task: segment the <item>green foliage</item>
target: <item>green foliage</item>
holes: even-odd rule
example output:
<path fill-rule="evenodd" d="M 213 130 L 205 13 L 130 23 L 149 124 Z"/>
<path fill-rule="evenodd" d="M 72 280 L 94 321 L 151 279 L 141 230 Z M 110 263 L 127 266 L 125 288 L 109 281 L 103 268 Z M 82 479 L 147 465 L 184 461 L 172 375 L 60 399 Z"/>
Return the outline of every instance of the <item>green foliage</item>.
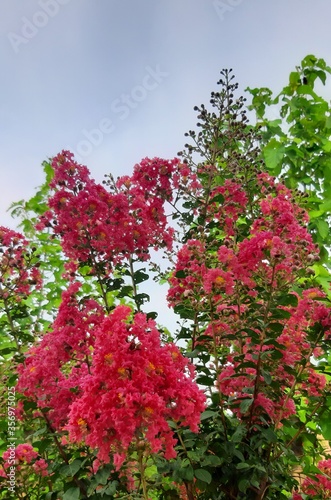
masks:
<path fill-rule="evenodd" d="M 331 73 L 331 69 L 323 59 L 319 59 L 312 55 L 308 55 L 302 61 L 295 72 L 291 72 L 288 85 L 283 88 L 275 97 L 268 88 L 247 88 L 252 97 L 252 101 L 248 109 L 255 111 L 257 120 L 256 125 L 261 135 L 262 151 L 266 166 L 272 175 L 282 176 L 288 187 L 302 191 L 305 195 L 305 208 L 309 211 L 311 231 L 320 247 L 322 260 L 328 265 L 328 248 L 331 242 L 331 236 L 329 230 L 331 207 L 329 200 L 331 195 L 331 110 L 330 103 L 315 91 L 319 83 L 325 85 L 328 77 Z M 271 112 L 278 115 L 276 119 L 270 118 Z M 324 289 L 329 292 L 329 285 Z"/>

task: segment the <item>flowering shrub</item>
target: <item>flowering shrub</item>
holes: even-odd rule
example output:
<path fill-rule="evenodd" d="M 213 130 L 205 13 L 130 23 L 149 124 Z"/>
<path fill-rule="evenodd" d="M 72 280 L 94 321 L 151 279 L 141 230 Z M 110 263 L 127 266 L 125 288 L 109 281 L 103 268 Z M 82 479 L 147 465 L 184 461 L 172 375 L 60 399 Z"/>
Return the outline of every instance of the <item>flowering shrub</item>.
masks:
<path fill-rule="evenodd" d="M 197 108 L 201 133 L 188 132 L 191 141 L 175 160 L 144 159 L 134 167 L 133 175 L 96 183 L 85 166 L 79 165 L 68 150 L 57 155 L 47 167 L 47 182 L 34 202 L 26 206 L 36 214 L 30 244 L 21 234 L 2 228 L 1 295 L 7 335 L 14 343 L 20 354 L 13 358 L 18 378 L 16 386 L 19 396 L 16 413 L 20 437 L 26 444 L 15 447 L 15 466 L 30 477 L 15 486 L 19 498 L 44 499 L 122 498 L 210 500 L 233 499 L 329 498 L 330 494 L 330 459 L 322 460 L 317 434 L 330 440 L 330 355 L 331 317 L 327 287 L 321 288 L 316 271 L 321 252 L 310 229 L 304 197 L 265 170 L 258 146 L 259 136 L 247 123 L 242 98 L 232 99 L 237 86 L 231 82 L 231 72 L 222 72 L 221 91 L 212 94 L 211 103 L 217 113 Z M 153 272 L 155 281 L 168 282 L 167 302 L 179 318 L 179 329 L 174 337 L 159 326 L 154 312 L 146 312 L 149 297 L 143 287 Z M 152 250 L 164 251 L 170 266 L 166 271 L 151 261 Z M 11 452 L 7 450 L 2 454 L 2 483 L 5 496 L 8 464 Z M 292 470 L 300 465 L 306 477 L 300 486 Z M 47 291 L 47 318 L 42 319 L 42 309 L 46 306 L 39 289 Z M 21 336 L 23 329 L 36 329 L 35 338 Z M 31 315 L 18 313 L 30 305 Z M 59 266 L 52 272 L 47 261 Z M 178 223 L 174 231 L 170 218 Z"/>
<path fill-rule="evenodd" d="M 9 300 L 19 301 L 26 297 L 31 293 L 31 289 L 33 285 L 39 287 L 41 286 L 41 280 L 40 273 L 34 260 L 33 252 L 37 249 L 33 248 L 31 253 L 28 252 L 28 242 L 21 234 L 4 227 L 0 227 L 0 246 L 1 250 L 0 263 L 0 283 L 1 285 L 0 292 L 2 300 L 8 303 Z"/>

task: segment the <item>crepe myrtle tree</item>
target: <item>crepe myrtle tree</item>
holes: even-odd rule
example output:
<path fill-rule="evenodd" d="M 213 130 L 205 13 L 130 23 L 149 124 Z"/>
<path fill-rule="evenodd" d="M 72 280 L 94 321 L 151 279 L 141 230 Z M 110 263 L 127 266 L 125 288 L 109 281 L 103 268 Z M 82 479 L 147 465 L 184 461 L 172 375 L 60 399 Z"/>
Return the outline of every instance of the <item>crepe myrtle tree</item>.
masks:
<path fill-rule="evenodd" d="M 61 499 L 109 498 L 144 499 L 290 499 L 329 498 L 331 489 L 331 459 L 324 447 L 331 438 L 330 356 L 331 332 L 328 281 L 328 252 L 308 214 L 316 188 L 312 181 L 309 190 L 291 180 L 296 169 L 285 169 L 286 180 L 279 179 L 282 169 L 272 175 L 268 153 L 274 140 L 269 123 L 248 124 L 245 99 L 238 96 L 231 70 L 222 70 L 218 91 L 211 94 L 210 107 L 198 106 L 198 130 L 187 132 L 188 142 L 175 159 L 146 158 L 134 167 L 133 174 L 115 179 L 110 174 L 101 185 L 95 182 L 86 167 L 77 163 L 70 151 L 63 151 L 44 165 L 46 180 L 31 201 L 12 204 L 13 213 L 21 219 L 22 234 L 1 226 L 0 287 L 2 338 L 1 346 L 3 419 L 0 498 Z M 177 332 L 171 332 L 157 323 L 157 313 L 149 310 L 148 280 L 168 284 L 167 303 L 179 317 Z M 310 60 L 309 72 L 323 79 L 329 68 L 316 58 Z M 159 250 L 167 260 L 167 269 L 151 261 L 152 250 Z M 316 78 L 306 78 L 306 95 Z M 329 141 L 326 125 L 320 143 Z M 324 200 L 320 190 L 315 197 Z M 254 88 L 253 97 L 261 94 Z"/>

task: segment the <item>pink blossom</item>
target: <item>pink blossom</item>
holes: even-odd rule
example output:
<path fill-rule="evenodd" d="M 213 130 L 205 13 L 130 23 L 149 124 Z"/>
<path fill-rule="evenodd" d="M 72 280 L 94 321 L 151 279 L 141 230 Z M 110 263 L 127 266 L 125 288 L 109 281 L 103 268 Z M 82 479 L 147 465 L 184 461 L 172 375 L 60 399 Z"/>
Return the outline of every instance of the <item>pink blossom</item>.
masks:
<path fill-rule="evenodd" d="M 177 421 L 179 426 L 187 426 L 197 433 L 200 414 L 204 407 L 205 398 L 193 380 L 193 368 L 181 354 L 177 347 L 172 344 L 161 345 L 159 335 L 154 322 L 146 319 L 145 314 L 137 313 L 131 321 L 132 310 L 126 306 L 118 306 L 104 321 L 96 333 L 96 340 L 91 371 L 91 375 L 87 376 L 82 386 L 82 394 L 71 406 L 68 428 L 71 440 L 84 441 L 87 445 L 98 449 L 98 458 L 107 463 L 112 453 L 118 468 L 125 458 L 128 447 L 136 439 L 145 439 L 153 454 L 163 449 L 166 458 L 175 457 L 174 446 L 176 442 L 167 422 L 170 419 Z"/>
<path fill-rule="evenodd" d="M 33 468 L 36 473 L 42 476 L 46 476 L 49 474 L 47 469 L 48 467 L 48 466 L 47 462 L 43 459 L 39 459 L 38 461 L 37 459 L 33 465 Z"/>

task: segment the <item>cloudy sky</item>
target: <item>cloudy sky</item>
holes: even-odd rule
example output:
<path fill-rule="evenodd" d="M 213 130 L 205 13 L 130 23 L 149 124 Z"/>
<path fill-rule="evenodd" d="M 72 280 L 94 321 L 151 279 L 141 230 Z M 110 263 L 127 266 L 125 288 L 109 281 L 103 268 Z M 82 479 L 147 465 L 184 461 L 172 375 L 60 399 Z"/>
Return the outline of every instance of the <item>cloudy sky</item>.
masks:
<path fill-rule="evenodd" d="M 145 156 L 174 157 L 184 144 L 184 133 L 195 126 L 194 104 L 207 103 L 219 77 L 219 69 L 233 67 L 242 92 L 246 87 L 267 86 L 277 91 L 286 84 L 289 72 L 309 53 L 322 57 L 331 65 L 331 1 L 325 0 L 0 0 L 0 55 L 1 59 L 0 98 L 1 133 L 0 138 L 0 180 L 2 191 L 0 198 L 1 225 L 14 225 L 6 211 L 12 201 L 33 196 L 35 187 L 43 181 L 41 162 L 64 149 L 71 149 L 97 180 L 102 180 L 104 174 L 110 172 L 117 175 L 130 173 L 133 165 Z M 331 89 L 325 89 L 331 97 Z"/>

